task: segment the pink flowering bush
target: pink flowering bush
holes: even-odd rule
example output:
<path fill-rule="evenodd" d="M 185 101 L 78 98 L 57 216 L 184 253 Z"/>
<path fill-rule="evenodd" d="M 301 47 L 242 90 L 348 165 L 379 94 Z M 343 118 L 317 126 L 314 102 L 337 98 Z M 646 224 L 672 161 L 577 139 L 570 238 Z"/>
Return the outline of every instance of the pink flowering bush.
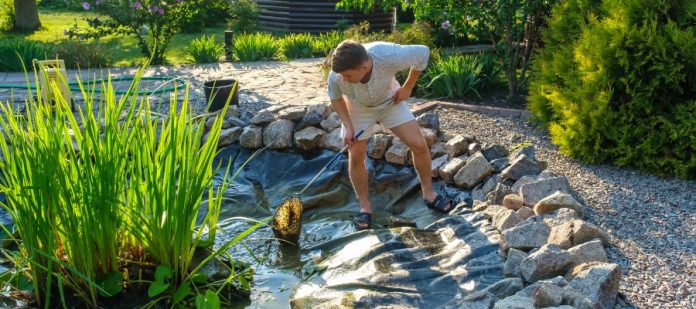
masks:
<path fill-rule="evenodd" d="M 72 38 L 84 39 L 89 38 L 99 38 L 112 34 L 135 35 L 143 55 L 149 58 L 152 64 L 165 64 L 165 53 L 171 38 L 181 30 L 182 26 L 190 22 L 192 16 L 196 16 L 204 0 L 89 0 L 82 3 L 82 9 L 99 12 L 102 16 L 86 19 L 88 27 L 84 28 L 75 24 L 65 33 Z"/>

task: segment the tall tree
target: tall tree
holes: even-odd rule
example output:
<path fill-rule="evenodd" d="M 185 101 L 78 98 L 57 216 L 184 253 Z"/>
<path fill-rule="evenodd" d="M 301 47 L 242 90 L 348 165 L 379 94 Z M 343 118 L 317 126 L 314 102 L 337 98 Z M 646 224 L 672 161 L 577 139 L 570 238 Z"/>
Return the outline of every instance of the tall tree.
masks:
<path fill-rule="evenodd" d="M 15 31 L 31 31 L 39 29 L 41 26 L 39 19 L 38 9 L 36 0 L 14 0 L 15 10 Z"/>

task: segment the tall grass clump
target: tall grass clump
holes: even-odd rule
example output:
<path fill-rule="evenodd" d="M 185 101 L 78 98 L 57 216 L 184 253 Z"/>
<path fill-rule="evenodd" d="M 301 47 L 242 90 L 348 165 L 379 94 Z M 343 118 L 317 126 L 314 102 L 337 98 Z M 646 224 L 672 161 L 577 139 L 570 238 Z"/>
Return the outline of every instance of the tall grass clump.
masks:
<path fill-rule="evenodd" d="M 312 45 L 314 41 L 312 35 L 305 33 L 293 33 L 286 36 L 282 38 L 280 42 L 282 47 L 282 51 L 286 59 L 311 58 L 313 55 L 313 49 Z"/>
<path fill-rule="evenodd" d="M 255 33 L 253 34 L 241 34 L 235 38 L 234 49 L 234 54 L 239 61 L 255 61 L 272 60 L 277 59 L 280 54 L 280 47 L 272 35 L 267 33 Z"/>
<path fill-rule="evenodd" d="M 222 43 L 216 42 L 214 36 L 209 36 L 205 35 L 201 37 L 193 40 L 192 40 L 187 50 L 189 56 L 192 62 L 197 63 L 211 63 L 218 62 L 224 53 L 224 46 Z"/>
<path fill-rule="evenodd" d="M 164 116 L 150 109 L 149 98 L 138 95 L 141 70 L 126 94 L 117 97 L 110 81 L 98 84 L 80 85 L 86 108 L 73 112 L 69 101 L 61 96 L 55 83 L 50 86 L 58 98 L 53 102 L 28 101 L 24 113 L 15 110 L 14 102 L 0 103 L 0 127 L 7 137 L 0 140 L 0 149 L 4 158 L 0 163 L 0 190 L 8 196 L 1 206 L 11 215 L 18 233 L 19 256 L 28 264 L 28 277 L 33 285 L 34 296 L 42 307 L 66 306 L 66 298 L 75 295 L 91 307 L 100 307 L 100 299 L 118 294 L 133 276 L 125 269 L 158 267 L 148 292 L 154 303 L 165 300 L 172 307 L 194 296 L 197 303 L 219 303 L 216 292 L 211 290 L 206 278 L 197 273 L 202 265 L 192 265 L 194 250 L 210 246 L 215 239 L 223 194 L 229 183 L 229 164 L 220 186 L 213 186 L 213 178 L 224 167 L 212 163 L 217 151 L 223 117 L 218 117 L 208 132 L 208 138 L 203 138 L 204 124 L 192 115 L 186 89 L 182 102 L 172 93 L 168 113 Z M 207 258 L 206 262 L 214 258 L 257 228 L 257 224 L 220 248 Z M 224 284 L 234 282 L 233 273 Z M 138 277 L 137 282 L 150 279 Z"/>
<path fill-rule="evenodd" d="M 52 47 L 48 45 L 39 42 L 13 38 L 14 39 L 4 39 L 0 40 L 0 72 L 20 72 L 29 67 L 34 59 L 43 60 L 51 57 L 52 53 Z"/>
<path fill-rule="evenodd" d="M 425 80 L 429 80 L 425 90 L 426 94 L 431 97 L 444 98 L 460 98 L 473 95 L 480 97 L 480 92 L 491 88 L 496 85 L 500 84 L 502 69 L 497 63 L 493 55 L 480 54 L 476 55 L 465 55 L 457 54 L 440 59 L 431 64 L 427 71 Z"/>
<path fill-rule="evenodd" d="M 333 32 L 322 33 L 314 37 L 312 44 L 312 50 L 313 56 L 318 57 L 324 57 L 328 56 L 329 52 L 333 49 L 337 47 L 339 43 L 343 41 L 344 37 L 342 33 L 337 31 L 331 31 Z"/>

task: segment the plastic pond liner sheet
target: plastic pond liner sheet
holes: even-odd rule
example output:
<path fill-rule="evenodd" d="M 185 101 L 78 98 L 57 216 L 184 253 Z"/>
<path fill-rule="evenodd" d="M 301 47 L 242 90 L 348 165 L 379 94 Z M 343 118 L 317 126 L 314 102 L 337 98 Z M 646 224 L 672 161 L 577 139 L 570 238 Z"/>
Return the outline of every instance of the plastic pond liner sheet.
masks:
<path fill-rule="evenodd" d="M 254 308 L 393 307 L 460 307 L 462 298 L 503 279 L 503 258 L 498 254 L 499 234 L 482 215 L 471 212 L 471 199 L 468 192 L 434 183 L 436 190 L 454 199 L 457 206 L 448 216 L 427 208 L 422 200 L 418 178 L 413 168 L 368 160 L 369 185 L 373 211 L 373 230 L 356 231 L 351 220 L 359 208 L 347 175 L 346 156 L 329 169 L 301 196 L 304 206 L 299 246 L 276 241 L 270 226 L 259 229 L 231 250 L 232 257 L 250 262 L 255 271 L 250 303 L 240 305 Z M 330 159 L 334 152 L 326 151 L 309 154 L 290 151 L 283 152 L 267 150 L 246 164 L 226 193 L 217 241 L 220 245 L 252 225 L 238 217 L 262 219 L 272 216 L 276 207 L 287 197 L 300 190 Z M 254 151 L 233 147 L 224 148 L 216 160 L 224 165 L 231 160 L 235 172 Z M 225 175 L 220 171 L 219 179 Z"/>

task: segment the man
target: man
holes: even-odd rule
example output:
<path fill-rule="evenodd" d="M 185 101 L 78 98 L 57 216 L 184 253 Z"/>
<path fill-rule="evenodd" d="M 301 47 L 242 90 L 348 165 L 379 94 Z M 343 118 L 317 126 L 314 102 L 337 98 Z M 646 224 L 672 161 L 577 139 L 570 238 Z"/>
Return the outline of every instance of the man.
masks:
<path fill-rule="evenodd" d="M 410 96 L 418 78 L 427 65 L 429 54 L 428 47 L 420 45 L 401 45 L 384 42 L 374 42 L 363 45 L 351 40 L 345 40 L 339 44 L 330 57 L 331 69 L 328 79 L 328 93 L 334 110 L 342 121 L 343 142 L 349 146 L 349 176 L 359 202 L 360 211 L 355 218 L 356 227 L 360 230 L 371 228 L 372 207 L 368 194 L 368 176 L 365 162 L 367 146 L 367 141 L 372 134 L 372 128 L 365 128 L 384 108 L 389 108 L 378 120 L 384 127 L 388 128 L 407 145 L 413 155 L 413 162 L 419 177 L 424 201 L 427 206 L 448 213 L 453 207 L 452 202 L 434 192 L 432 188 L 430 152 L 414 116 L 403 101 Z M 409 76 L 402 87 L 395 79 L 396 72 L 410 68 Z M 357 131 L 367 129 L 356 141 L 354 137 Z"/>

